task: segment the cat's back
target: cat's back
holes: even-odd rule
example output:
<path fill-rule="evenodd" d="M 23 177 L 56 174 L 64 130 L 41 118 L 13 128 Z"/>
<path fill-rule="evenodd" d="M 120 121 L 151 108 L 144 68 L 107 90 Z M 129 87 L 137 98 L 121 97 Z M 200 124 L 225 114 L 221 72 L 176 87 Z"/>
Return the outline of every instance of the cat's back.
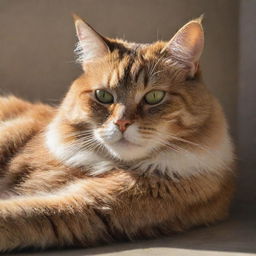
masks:
<path fill-rule="evenodd" d="M 1 125 L 3 125 L 5 121 L 6 122 L 14 121 L 15 119 L 36 117 L 36 116 L 41 120 L 45 118 L 46 119 L 47 119 L 52 116 L 52 115 L 54 108 L 50 107 L 49 105 L 38 103 L 34 104 L 24 100 L 18 98 L 14 96 L 0 96 L 0 119 Z"/>
<path fill-rule="evenodd" d="M 9 159 L 22 147 L 31 139 L 43 129 L 50 121 L 55 113 L 55 109 L 48 105 L 43 104 L 39 103 L 34 104 L 17 98 L 13 96 L 9 96 L 7 97 L 0 97 L 0 163 L 1 169 L 5 164 L 5 162 Z"/>

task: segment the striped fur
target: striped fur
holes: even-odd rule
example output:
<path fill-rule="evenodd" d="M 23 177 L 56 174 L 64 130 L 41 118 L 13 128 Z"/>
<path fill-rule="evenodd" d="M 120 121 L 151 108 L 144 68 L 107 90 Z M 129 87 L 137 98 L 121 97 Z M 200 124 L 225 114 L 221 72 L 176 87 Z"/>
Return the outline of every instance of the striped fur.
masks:
<path fill-rule="evenodd" d="M 119 240 L 130 240 L 168 235 L 201 225 L 208 225 L 226 218 L 233 192 L 234 161 L 233 150 L 225 118 L 219 103 L 207 89 L 202 80 L 197 58 L 183 58 L 179 50 L 179 58 L 175 58 L 175 52 L 168 52 L 174 42 L 177 48 L 177 41 L 159 42 L 144 45 L 106 38 L 94 34 L 95 44 L 91 55 L 81 56 L 84 73 L 73 84 L 59 107 L 55 108 L 45 105 L 26 102 L 12 96 L 0 97 L 0 252 L 28 247 L 40 248 L 78 246 L 88 247 Z M 197 20 L 189 23 L 178 32 L 179 42 L 186 41 L 187 51 L 189 46 L 182 33 L 186 32 L 186 36 L 195 31 L 198 37 L 202 37 L 201 21 Z M 152 89 L 164 90 L 166 95 L 162 102 L 153 106 L 145 104 L 144 95 Z M 106 105 L 96 101 L 94 91 L 101 88 L 111 92 L 114 98 L 114 103 Z M 79 19 L 79 39 L 85 40 L 95 30 L 82 31 L 87 29 L 86 25 Z M 132 121 L 130 125 L 122 134 L 115 123 L 122 118 Z M 91 48 L 90 44 L 83 44 L 80 50 L 84 55 L 84 47 Z"/>

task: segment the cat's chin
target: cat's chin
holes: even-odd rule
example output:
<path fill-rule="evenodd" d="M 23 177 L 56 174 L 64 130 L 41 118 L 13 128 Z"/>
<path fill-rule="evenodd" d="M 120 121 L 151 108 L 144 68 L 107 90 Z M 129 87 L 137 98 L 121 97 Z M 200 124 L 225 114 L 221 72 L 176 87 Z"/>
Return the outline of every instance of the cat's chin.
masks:
<path fill-rule="evenodd" d="M 125 161 L 132 161 L 144 158 L 146 157 L 148 153 L 146 149 L 143 146 L 136 144 L 124 139 L 122 139 L 117 142 L 109 145 L 105 145 L 108 150 L 112 156 L 120 160 Z"/>

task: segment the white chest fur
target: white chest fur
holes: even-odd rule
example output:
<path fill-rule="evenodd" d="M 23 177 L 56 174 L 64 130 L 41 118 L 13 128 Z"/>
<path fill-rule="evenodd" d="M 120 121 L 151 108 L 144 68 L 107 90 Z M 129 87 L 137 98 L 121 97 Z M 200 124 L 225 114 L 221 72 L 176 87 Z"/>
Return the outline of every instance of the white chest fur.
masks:
<path fill-rule="evenodd" d="M 141 161 L 133 166 L 133 169 L 137 169 L 144 173 L 152 173 L 156 171 L 161 174 L 166 175 L 171 177 L 175 177 L 175 174 L 183 177 L 187 177 L 198 173 L 207 172 L 216 173 L 221 174 L 222 169 L 227 169 L 230 164 L 233 160 L 233 147 L 227 134 L 220 144 L 215 146 L 215 148 L 201 148 L 196 152 L 189 151 L 184 149 L 182 149 L 176 152 L 171 150 L 169 151 L 161 152 L 152 157 L 152 158 Z"/>
<path fill-rule="evenodd" d="M 136 169 L 143 173 L 151 174 L 156 171 L 161 174 L 171 177 L 175 177 L 177 175 L 184 177 L 188 177 L 188 176 L 203 172 L 208 172 L 221 174 L 220 171 L 227 167 L 233 161 L 233 152 L 231 143 L 228 135 L 226 135 L 221 142 L 213 148 L 202 148 L 196 152 L 194 152 L 182 149 L 178 151 L 173 151 L 173 150 L 161 152 L 155 155 L 150 158 L 139 161 L 131 165 L 129 169 L 133 170 Z M 46 135 L 46 144 L 50 152 L 55 155 L 55 157 L 70 167 L 80 167 L 90 171 L 91 175 L 97 175 L 108 171 L 119 166 L 114 161 L 105 159 L 95 152 L 80 148 L 78 144 L 72 144 L 68 145 L 61 143 L 60 136 L 53 122 L 48 128 Z"/>

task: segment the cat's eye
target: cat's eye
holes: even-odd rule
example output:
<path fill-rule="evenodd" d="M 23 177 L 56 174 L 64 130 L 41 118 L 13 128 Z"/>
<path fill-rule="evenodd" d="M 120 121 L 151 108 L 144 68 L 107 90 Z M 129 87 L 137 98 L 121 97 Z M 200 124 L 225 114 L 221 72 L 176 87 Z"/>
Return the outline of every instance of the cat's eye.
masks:
<path fill-rule="evenodd" d="M 148 104 L 152 105 L 160 103 L 163 99 L 165 95 L 165 92 L 161 90 L 153 90 L 151 91 L 144 96 L 145 102 Z"/>
<path fill-rule="evenodd" d="M 104 90 L 96 90 L 95 92 L 95 96 L 98 101 L 104 104 L 109 104 L 113 103 L 114 99 L 113 95 L 108 92 Z"/>

